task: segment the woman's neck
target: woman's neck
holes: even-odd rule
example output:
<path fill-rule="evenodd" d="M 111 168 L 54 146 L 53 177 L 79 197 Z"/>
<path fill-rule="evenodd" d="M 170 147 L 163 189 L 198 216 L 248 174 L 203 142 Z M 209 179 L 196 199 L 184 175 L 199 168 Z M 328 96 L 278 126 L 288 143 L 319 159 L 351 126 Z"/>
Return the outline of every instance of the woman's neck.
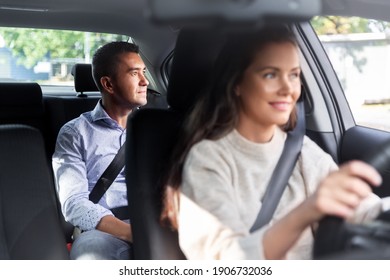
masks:
<path fill-rule="evenodd" d="M 257 143 L 265 143 L 270 142 L 274 134 L 277 127 L 277 125 L 267 125 L 269 126 L 260 125 L 257 123 L 252 123 L 243 121 L 239 121 L 237 127 L 236 125 L 236 130 L 244 137 L 250 141 Z"/>

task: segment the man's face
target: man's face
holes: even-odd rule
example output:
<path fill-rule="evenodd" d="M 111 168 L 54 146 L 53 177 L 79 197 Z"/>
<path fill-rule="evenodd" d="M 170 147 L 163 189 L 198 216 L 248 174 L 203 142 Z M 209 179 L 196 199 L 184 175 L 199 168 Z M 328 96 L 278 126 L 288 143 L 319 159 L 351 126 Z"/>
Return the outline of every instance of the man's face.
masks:
<path fill-rule="evenodd" d="M 124 106 L 129 109 L 145 105 L 147 102 L 146 95 L 147 97 L 147 87 L 149 83 L 145 76 L 146 68 L 144 63 L 138 53 L 130 52 L 119 55 L 118 58 L 117 69 L 115 77 L 111 77 L 112 88 L 114 100 L 116 101 L 117 105 Z"/>

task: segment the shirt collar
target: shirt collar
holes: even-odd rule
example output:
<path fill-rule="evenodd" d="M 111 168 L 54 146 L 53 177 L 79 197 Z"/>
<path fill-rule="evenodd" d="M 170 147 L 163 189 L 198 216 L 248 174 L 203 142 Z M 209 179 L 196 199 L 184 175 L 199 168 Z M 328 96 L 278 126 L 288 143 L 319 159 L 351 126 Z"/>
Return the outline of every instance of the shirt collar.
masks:
<path fill-rule="evenodd" d="M 101 98 L 91 113 L 92 121 L 94 122 L 100 120 L 111 120 L 113 121 L 110 117 L 106 112 L 101 103 L 102 101 Z"/>
<path fill-rule="evenodd" d="M 118 123 L 109 116 L 105 110 L 102 105 L 102 101 L 101 98 L 91 113 L 91 117 L 93 122 L 102 121 L 112 127 L 119 128 L 122 130 L 125 130 L 121 127 L 120 127 Z"/>

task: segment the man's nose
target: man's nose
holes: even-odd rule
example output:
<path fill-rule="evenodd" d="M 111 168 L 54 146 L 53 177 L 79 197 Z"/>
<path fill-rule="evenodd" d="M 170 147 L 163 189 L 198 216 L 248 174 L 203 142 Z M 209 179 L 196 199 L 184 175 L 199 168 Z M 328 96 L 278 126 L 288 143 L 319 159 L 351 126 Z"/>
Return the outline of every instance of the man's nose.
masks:
<path fill-rule="evenodd" d="M 144 86 L 148 86 L 149 85 L 149 81 L 148 80 L 144 74 L 141 74 L 140 83 L 140 85 Z"/>

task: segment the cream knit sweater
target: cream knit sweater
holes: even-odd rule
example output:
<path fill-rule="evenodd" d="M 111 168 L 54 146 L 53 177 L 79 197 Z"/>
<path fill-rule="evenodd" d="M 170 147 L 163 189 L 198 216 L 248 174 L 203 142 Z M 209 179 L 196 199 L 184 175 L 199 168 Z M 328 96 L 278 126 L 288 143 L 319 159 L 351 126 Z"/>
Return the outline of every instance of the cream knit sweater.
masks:
<path fill-rule="evenodd" d="M 264 259 L 262 240 L 263 235 L 268 225 L 250 235 L 249 230 L 253 224 L 261 206 L 260 201 L 264 194 L 268 182 L 281 154 L 286 137 L 286 133 L 281 130 L 277 129 L 273 138 L 269 143 L 260 144 L 249 141 L 234 130 L 226 136 L 216 141 L 204 140 L 195 145 L 190 151 L 185 162 L 179 204 L 179 242 L 182 249 L 188 259 Z M 324 177 L 330 172 L 338 168 L 332 158 L 307 137 L 305 136 L 301 153 L 297 163 L 272 220 L 271 224 L 285 215 L 298 205 L 312 193 Z M 287 255 L 287 259 L 310 259 L 314 239 L 309 226 L 302 234 L 300 238 Z M 366 217 L 370 212 L 366 209 L 373 209 L 370 216 L 376 216 L 380 207 L 380 199 L 373 194 L 361 206 L 357 213 L 358 218 Z"/>

